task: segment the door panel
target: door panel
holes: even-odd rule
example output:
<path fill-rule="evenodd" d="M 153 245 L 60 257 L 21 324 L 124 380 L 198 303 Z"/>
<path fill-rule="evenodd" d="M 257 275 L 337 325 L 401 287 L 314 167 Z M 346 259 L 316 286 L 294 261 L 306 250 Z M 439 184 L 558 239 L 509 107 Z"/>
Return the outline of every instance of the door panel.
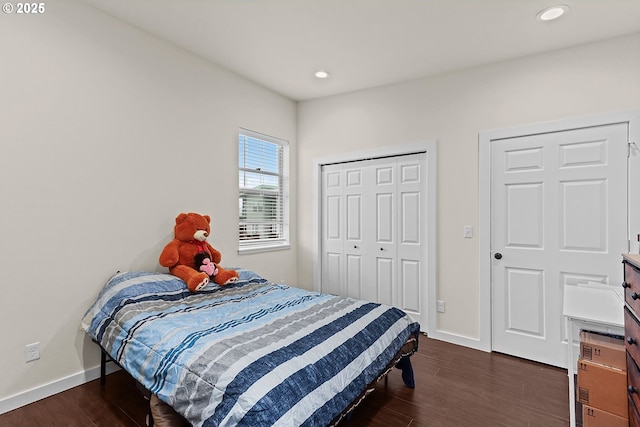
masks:
<path fill-rule="evenodd" d="M 393 239 L 394 221 L 393 222 L 394 198 L 392 193 L 385 193 L 381 194 L 379 192 L 376 196 L 377 201 L 375 210 L 376 214 L 376 242 L 387 243 L 392 243 Z"/>
<path fill-rule="evenodd" d="M 387 165 L 380 167 L 376 167 L 376 185 L 392 185 L 393 181 L 394 171 L 392 166 Z M 375 163 L 379 163 L 379 161 L 374 160 Z M 387 162 L 386 158 L 384 161 Z"/>
<path fill-rule="evenodd" d="M 545 324 L 544 316 L 540 315 L 544 312 L 544 304 L 543 271 L 512 268 L 506 269 L 507 303 L 504 309 L 508 310 L 508 330 L 513 333 L 517 333 L 540 337 L 544 337 Z"/>
<path fill-rule="evenodd" d="M 325 201 L 326 205 L 326 238 L 332 240 L 338 240 L 342 238 L 341 234 L 340 225 L 341 208 L 340 205 L 341 204 L 340 197 L 336 195 L 331 195 L 326 197 Z"/>
<path fill-rule="evenodd" d="M 542 248 L 543 240 L 543 188 L 542 183 L 528 183 L 524 184 L 510 184 L 506 185 L 506 237 L 506 246 L 512 248 Z"/>
<path fill-rule="evenodd" d="M 350 195 L 347 195 L 346 200 L 347 210 L 346 214 L 347 232 L 347 240 L 352 241 L 360 241 L 362 238 L 361 231 L 362 219 L 361 198 L 361 194 L 354 194 Z"/>
<path fill-rule="evenodd" d="M 404 310 L 416 312 L 416 313 L 420 311 L 420 307 L 419 303 L 420 299 L 420 262 L 413 260 L 402 260 L 401 271 L 402 275 L 400 280 L 402 297 L 399 306 Z"/>
<path fill-rule="evenodd" d="M 347 272 L 347 278 L 346 282 L 347 290 L 347 296 L 352 298 L 361 299 L 362 279 L 362 257 L 358 255 L 351 254 L 346 256 Z"/>
<path fill-rule="evenodd" d="M 341 280 L 340 276 L 341 268 L 341 260 L 342 256 L 341 253 L 326 252 L 326 280 L 323 285 L 324 292 L 331 294 L 337 295 L 341 294 Z"/>
<path fill-rule="evenodd" d="M 500 252 L 502 259 L 492 258 L 492 349 L 501 352 L 566 368 L 566 336 L 562 314 L 563 284 L 586 283 L 590 281 L 617 286 L 621 280 L 620 253 L 627 250 L 627 222 L 626 207 L 627 185 L 627 124 L 617 124 L 518 137 L 492 141 L 491 224 L 491 247 L 493 253 Z"/>
<path fill-rule="evenodd" d="M 420 244 L 420 193 L 416 192 L 404 192 L 401 196 L 401 242 L 407 244 Z"/>
<path fill-rule="evenodd" d="M 394 305 L 393 290 L 395 286 L 394 273 L 394 259 L 386 257 L 378 256 L 376 259 L 376 267 L 375 271 L 376 273 L 375 280 L 377 291 L 377 298 L 372 301 L 383 303 L 383 304 Z"/>
<path fill-rule="evenodd" d="M 562 182 L 560 191 L 561 211 L 561 249 L 568 250 L 575 250 L 607 252 L 607 210 L 606 206 L 607 200 L 607 180 L 586 180 L 580 181 Z"/>

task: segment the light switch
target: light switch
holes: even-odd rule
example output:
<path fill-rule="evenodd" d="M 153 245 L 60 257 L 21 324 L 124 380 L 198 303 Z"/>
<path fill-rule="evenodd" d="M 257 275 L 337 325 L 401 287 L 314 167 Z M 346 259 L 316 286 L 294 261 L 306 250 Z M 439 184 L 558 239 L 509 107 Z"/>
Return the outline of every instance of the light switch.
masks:
<path fill-rule="evenodd" d="M 464 238 L 472 238 L 473 236 L 473 227 L 471 226 L 465 226 L 464 229 Z"/>

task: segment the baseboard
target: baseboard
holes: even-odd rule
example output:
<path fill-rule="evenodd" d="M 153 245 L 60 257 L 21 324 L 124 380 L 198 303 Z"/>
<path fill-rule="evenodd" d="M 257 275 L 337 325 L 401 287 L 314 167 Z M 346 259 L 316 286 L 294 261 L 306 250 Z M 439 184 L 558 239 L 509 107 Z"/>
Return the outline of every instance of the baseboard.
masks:
<path fill-rule="evenodd" d="M 479 350 L 487 352 L 491 352 L 491 348 L 488 348 L 486 344 L 482 343 L 481 340 L 476 339 L 456 334 L 450 333 L 444 331 L 437 330 L 428 333 L 429 338 L 437 339 L 438 340 Z"/>
<path fill-rule="evenodd" d="M 86 383 L 93 380 L 100 378 L 100 368 L 99 366 L 51 382 L 25 391 L 0 400 L 0 415 L 26 405 Z M 106 368 L 106 373 L 110 374 L 121 369 L 114 364 L 108 364 Z"/>

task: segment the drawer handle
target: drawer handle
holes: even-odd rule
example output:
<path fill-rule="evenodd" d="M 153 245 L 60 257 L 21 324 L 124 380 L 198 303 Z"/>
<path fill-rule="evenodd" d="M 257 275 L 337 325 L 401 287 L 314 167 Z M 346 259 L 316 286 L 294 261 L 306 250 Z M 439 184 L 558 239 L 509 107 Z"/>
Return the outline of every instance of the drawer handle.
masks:
<path fill-rule="evenodd" d="M 625 281 L 623 281 L 621 285 L 624 288 L 630 288 L 630 284 Z"/>
<path fill-rule="evenodd" d="M 631 295 L 631 298 L 634 300 L 638 300 L 636 299 L 640 298 L 640 294 L 639 296 L 636 292 L 633 292 Z"/>
<path fill-rule="evenodd" d="M 632 394 L 637 392 L 637 390 L 634 386 L 630 385 L 628 385 L 628 390 L 629 394 Z"/>
<path fill-rule="evenodd" d="M 628 336 L 626 340 L 628 344 L 632 345 L 636 343 L 637 341 L 632 338 L 633 337 Z"/>

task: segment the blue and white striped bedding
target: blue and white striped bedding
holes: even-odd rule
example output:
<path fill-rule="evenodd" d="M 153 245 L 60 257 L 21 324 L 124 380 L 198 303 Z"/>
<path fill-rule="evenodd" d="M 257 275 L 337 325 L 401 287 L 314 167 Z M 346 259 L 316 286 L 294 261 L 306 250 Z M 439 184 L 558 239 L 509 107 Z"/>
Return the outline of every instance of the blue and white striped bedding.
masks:
<path fill-rule="evenodd" d="M 407 341 L 419 333 L 419 325 L 397 308 L 308 291 L 273 283 L 247 270 L 238 269 L 241 279 L 236 283 L 222 287 L 212 284 L 199 293 L 191 294 L 183 281 L 169 274 L 142 272 L 119 273 L 109 280 L 83 319 L 83 329 L 107 351 L 109 355 L 145 387 L 171 406 L 195 426 L 265 426 L 272 425 L 303 426 L 324 426 L 336 421 L 348 406 L 363 394 L 367 386 L 379 377 Z"/>

